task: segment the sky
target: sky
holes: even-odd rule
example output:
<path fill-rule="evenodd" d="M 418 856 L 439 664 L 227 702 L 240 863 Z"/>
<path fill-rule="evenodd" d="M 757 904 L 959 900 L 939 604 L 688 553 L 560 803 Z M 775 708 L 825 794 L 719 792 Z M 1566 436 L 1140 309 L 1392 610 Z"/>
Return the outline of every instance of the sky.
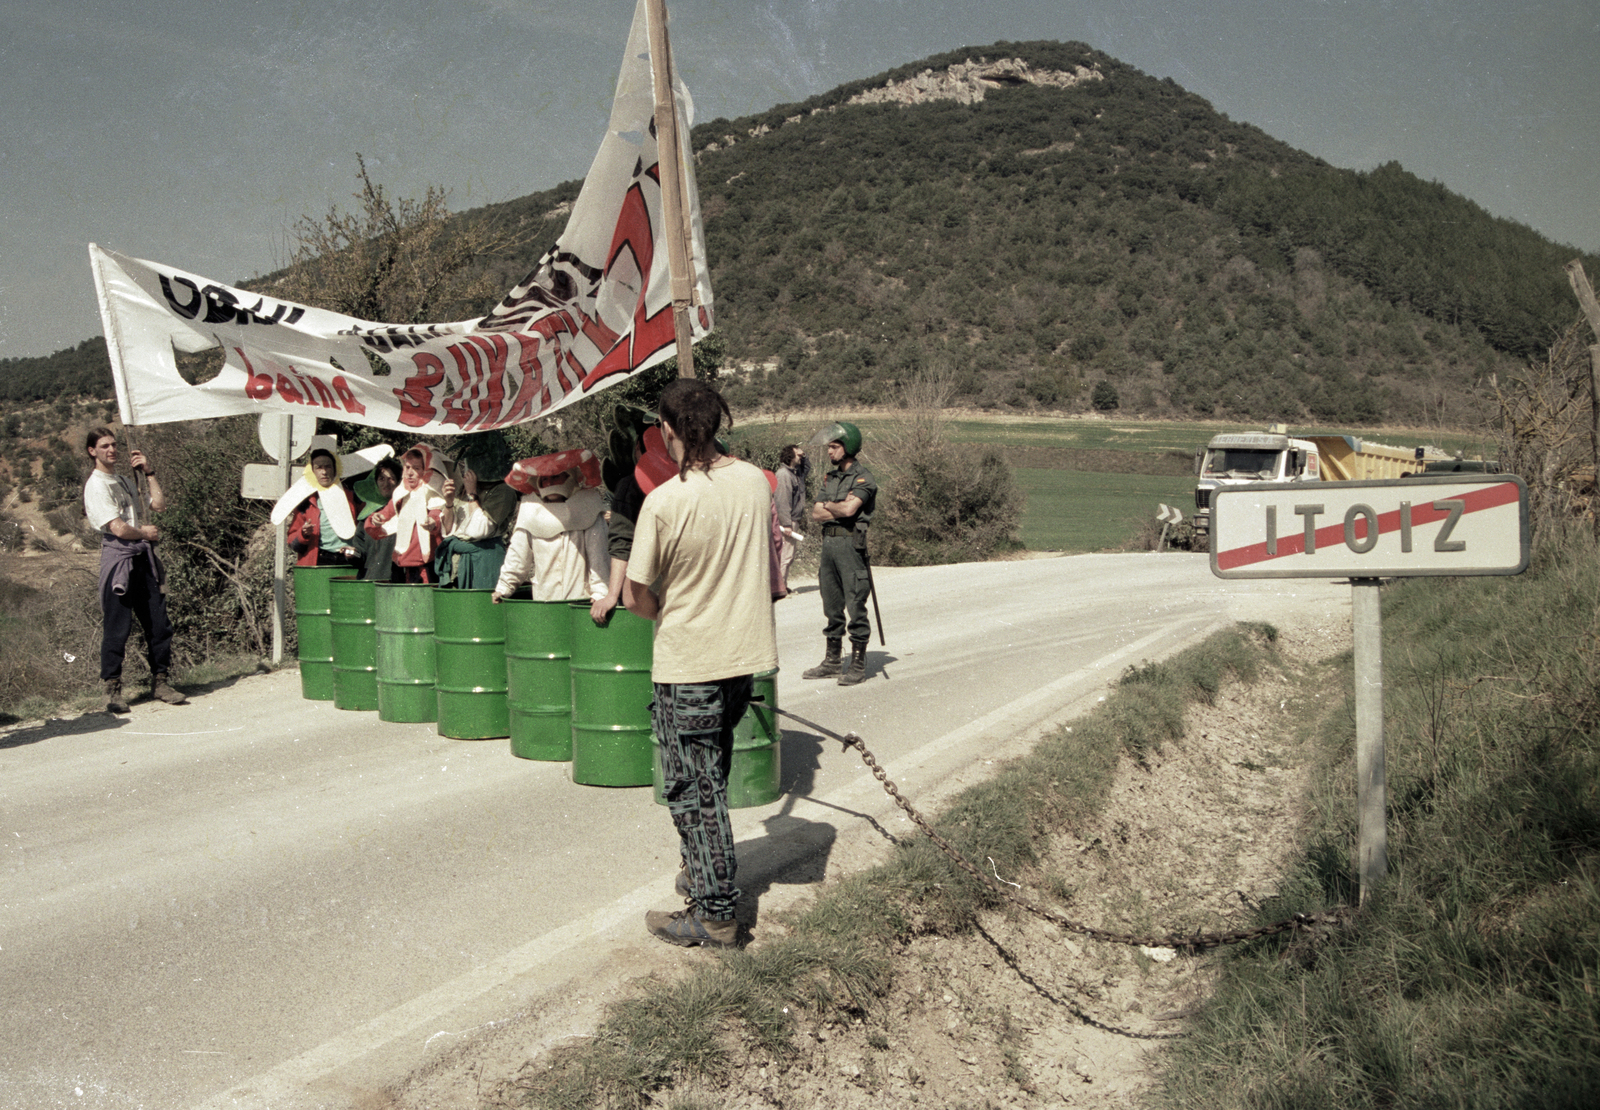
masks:
<path fill-rule="evenodd" d="M 87 242 L 233 284 L 280 267 L 296 219 L 352 204 L 357 152 L 394 196 L 419 195 L 431 184 L 448 188 L 453 210 L 510 199 L 584 175 L 602 136 L 635 0 L 187 0 L 0 0 L 0 358 L 46 354 L 101 333 L 86 247 Z M 1600 252 L 1600 2 L 1586 0 L 669 0 L 674 54 L 701 121 L 751 114 L 944 51 L 1008 40 L 1080 40 L 1155 77 L 1170 77 L 1223 112 L 1340 167 L 1364 170 L 1392 160 L 1562 244 Z"/>

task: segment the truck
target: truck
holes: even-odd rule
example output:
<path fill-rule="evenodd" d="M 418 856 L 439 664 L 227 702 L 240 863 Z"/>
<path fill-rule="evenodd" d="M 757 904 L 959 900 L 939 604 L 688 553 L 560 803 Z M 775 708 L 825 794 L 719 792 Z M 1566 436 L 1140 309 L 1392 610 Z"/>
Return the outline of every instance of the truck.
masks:
<path fill-rule="evenodd" d="M 1341 434 L 1309 434 L 1291 437 L 1285 425 L 1271 425 L 1263 432 L 1225 433 L 1214 436 L 1196 456 L 1195 527 L 1196 547 L 1204 551 L 1209 543 L 1211 492 L 1220 487 L 1257 482 L 1302 482 L 1394 479 L 1423 470 L 1428 463 L 1445 460 L 1445 453 L 1434 447 L 1403 448 L 1384 445 Z"/>

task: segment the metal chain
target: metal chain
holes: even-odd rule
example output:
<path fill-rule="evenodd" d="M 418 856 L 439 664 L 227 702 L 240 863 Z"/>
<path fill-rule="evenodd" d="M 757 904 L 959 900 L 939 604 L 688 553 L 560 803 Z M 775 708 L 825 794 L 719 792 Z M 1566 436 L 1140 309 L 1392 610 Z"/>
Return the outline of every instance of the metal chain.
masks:
<path fill-rule="evenodd" d="M 955 864 L 996 894 L 1027 912 L 1071 932 L 1102 942 L 1150 948 L 1169 948 L 1191 954 L 1211 948 L 1242 943 L 1282 933 L 1338 924 L 1350 916 L 1351 909 L 1344 905 L 1319 914 L 1297 914 L 1269 924 L 1230 932 L 1150 935 L 1137 935 L 1114 932 L 1081 923 L 1027 901 L 1008 890 L 997 877 L 992 878 L 969 861 L 951 844 L 909 803 L 856 733 L 850 732 L 842 735 L 788 711 L 764 704 L 767 709 L 841 743 L 846 750 L 853 747 L 890 797 L 922 832 Z"/>

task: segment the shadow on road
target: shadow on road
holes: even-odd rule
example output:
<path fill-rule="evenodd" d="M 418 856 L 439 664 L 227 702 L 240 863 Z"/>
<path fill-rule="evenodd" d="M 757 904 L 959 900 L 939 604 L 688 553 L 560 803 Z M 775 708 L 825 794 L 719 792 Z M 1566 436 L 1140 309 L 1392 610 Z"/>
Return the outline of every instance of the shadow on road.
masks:
<path fill-rule="evenodd" d="M 48 720 L 36 725 L 16 729 L 0 734 L 0 749 L 8 749 L 62 737 L 87 734 L 118 729 L 131 722 L 129 718 L 102 712 L 90 712 L 75 718 L 61 718 Z"/>

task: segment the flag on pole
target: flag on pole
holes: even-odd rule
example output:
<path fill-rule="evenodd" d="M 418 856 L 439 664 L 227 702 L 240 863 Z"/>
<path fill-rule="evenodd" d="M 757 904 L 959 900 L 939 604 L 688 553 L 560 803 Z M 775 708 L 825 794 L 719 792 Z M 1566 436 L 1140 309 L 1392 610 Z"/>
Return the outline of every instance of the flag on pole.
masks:
<path fill-rule="evenodd" d="M 396 430 L 455 433 L 501 428 L 539 418 L 673 356 L 674 330 L 656 139 L 645 0 L 639 0 L 621 68 L 609 125 L 561 237 L 533 271 L 480 320 L 402 326 L 367 321 L 230 287 L 193 273 L 88 246 L 123 423 L 134 425 L 275 411 L 306 414 Z M 712 298 L 692 163 L 687 146 L 693 103 L 674 71 L 674 88 L 692 239 L 693 338 L 697 341 L 713 329 Z M 224 365 L 213 379 L 192 386 L 178 373 L 174 352 L 191 353 L 221 347 Z"/>

